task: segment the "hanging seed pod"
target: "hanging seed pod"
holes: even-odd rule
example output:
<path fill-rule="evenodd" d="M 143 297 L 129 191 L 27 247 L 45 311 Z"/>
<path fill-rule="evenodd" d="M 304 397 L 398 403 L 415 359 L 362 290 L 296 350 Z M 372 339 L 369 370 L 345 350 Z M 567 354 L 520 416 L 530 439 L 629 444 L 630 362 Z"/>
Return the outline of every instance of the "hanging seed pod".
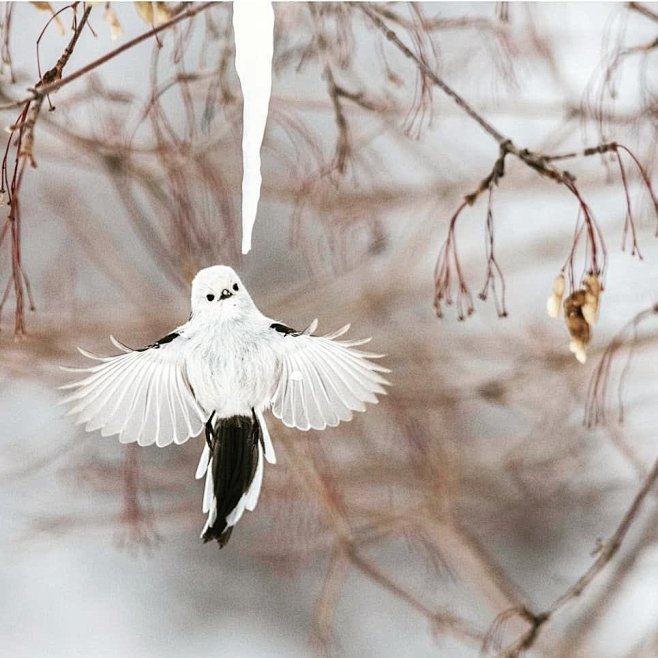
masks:
<path fill-rule="evenodd" d="M 585 345 L 579 340 L 575 339 L 571 339 L 569 347 L 570 351 L 574 354 L 577 360 L 583 365 L 586 361 L 587 357 L 585 349 Z"/>
<path fill-rule="evenodd" d="M 563 273 L 559 273 L 554 279 L 551 292 L 547 300 L 547 312 L 549 316 L 554 318 L 558 317 L 562 303 L 565 287 L 565 278 Z"/>
<path fill-rule="evenodd" d="M 171 19 L 171 13 L 164 2 L 140 2 L 142 1 L 133 3 L 139 15 L 145 23 L 153 26 L 161 24 Z"/>
<path fill-rule="evenodd" d="M 591 274 L 584 279 L 583 284 L 585 292 L 585 303 L 582 310 L 583 315 L 589 324 L 593 325 L 598 321 L 599 311 L 599 301 L 602 288 L 599 279 L 595 276 Z"/>
<path fill-rule="evenodd" d="M 57 12 L 52 6 L 50 2 L 41 2 L 35 1 L 30 3 L 39 11 L 44 11 L 52 14 L 54 22 L 61 36 L 65 35 L 65 29 L 64 25 L 57 14 Z"/>
<path fill-rule="evenodd" d="M 564 310 L 565 322 L 571 338 L 570 349 L 575 355 L 579 362 L 585 363 L 586 359 L 585 349 L 590 340 L 590 325 L 583 315 L 583 308 L 586 303 L 586 291 L 581 289 L 573 292 L 564 302 Z"/>
<path fill-rule="evenodd" d="M 108 4 L 105 9 L 103 16 L 104 21 L 108 24 L 110 28 L 111 40 L 113 41 L 117 39 L 122 36 L 123 30 L 116 13 Z"/>

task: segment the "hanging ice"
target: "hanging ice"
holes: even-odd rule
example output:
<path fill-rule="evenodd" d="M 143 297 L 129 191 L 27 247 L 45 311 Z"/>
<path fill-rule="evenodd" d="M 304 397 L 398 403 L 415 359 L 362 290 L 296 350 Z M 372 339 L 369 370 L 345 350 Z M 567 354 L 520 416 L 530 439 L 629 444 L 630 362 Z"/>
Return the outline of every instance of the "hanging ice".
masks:
<path fill-rule="evenodd" d="M 237 72 L 241 85 L 243 97 L 243 136 L 242 143 L 243 165 L 242 198 L 242 254 L 250 252 L 252 231 L 256 216 L 262 178 L 260 170 L 261 164 L 260 153 L 268 112 L 271 89 L 274 17 L 271 2 L 267 0 L 236 0 L 233 4 L 233 23 L 236 53 L 235 58 Z"/>

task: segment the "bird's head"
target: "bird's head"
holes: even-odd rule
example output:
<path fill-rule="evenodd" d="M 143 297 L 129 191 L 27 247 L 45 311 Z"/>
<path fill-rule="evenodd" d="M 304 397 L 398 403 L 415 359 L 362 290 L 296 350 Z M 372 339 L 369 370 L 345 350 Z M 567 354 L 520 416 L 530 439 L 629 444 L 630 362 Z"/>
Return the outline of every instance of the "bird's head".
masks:
<path fill-rule="evenodd" d="M 191 304 L 193 314 L 207 314 L 225 318 L 236 317 L 254 308 L 254 304 L 249 294 L 234 270 L 227 266 L 218 265 L 199 270 L 192 283 Z"/>

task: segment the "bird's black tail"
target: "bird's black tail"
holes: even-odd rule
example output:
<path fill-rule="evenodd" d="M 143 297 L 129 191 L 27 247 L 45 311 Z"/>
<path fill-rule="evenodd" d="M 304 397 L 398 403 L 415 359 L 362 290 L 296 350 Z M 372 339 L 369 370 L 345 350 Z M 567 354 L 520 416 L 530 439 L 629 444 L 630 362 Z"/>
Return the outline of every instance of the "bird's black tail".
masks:
<path fill-rule="evenodd" d="M 210 456 L 206 478 L 211 478 L 206 484 L 206 494 L 204 498 L 204 509 L 208 507 L 209 517 L 201 536 L 204 542 L 216 539 L 221 549 L 228 542 L 235 524 L 241 516 L 245 509 L 253 509 L 259 493 L 262 477 L 263 463 L 256 478 L 260 462 L 263 458 L 263 434 L 258 419 L 253 415 L 209 420 L 206 426 L 206 435 Z"/>

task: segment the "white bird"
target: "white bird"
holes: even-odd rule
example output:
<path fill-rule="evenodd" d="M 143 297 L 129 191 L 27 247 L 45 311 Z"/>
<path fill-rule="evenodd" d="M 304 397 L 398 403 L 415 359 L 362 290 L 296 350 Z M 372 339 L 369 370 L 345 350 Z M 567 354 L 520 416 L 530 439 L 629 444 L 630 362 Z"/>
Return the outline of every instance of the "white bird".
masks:
<path fill-rule="evenodd" d="M 296 331 L 261 314 L 233 268 L 215 265 L 198 272 L 192 283 L 190 320 L 148 347 L 134 350 L 109 337 L 122 354 L 103 358 L 78 348 L 83 355 L 99 363 L 85 368 L 64 368 L 85 374 L 84 378 L 61 387 L 74 390 L 62 401 L 73 406 L 69 411 L 87 431 L 100 430 L 102 435 L 118 434 L 122 443 L 137 442 L 140 446 L 180 444 L 204 431 L 206 440 L 195 477 L 206 477 L 202 509 L 208 516 L 200 537 L 205 541 L 216 539 L 222 548 L 245 510 L 254 510 L 260 493 L 265 459 L 273 464 L 277 461 L 263 413 L 268 407 L 285 425 L 303 430 L 322 429 L 352 418 L 352 411 L 365 411 L 365 402 L 377 403 L 376 394 L 386 394 L 383 386 L 389 384 L 381 374 L 391 371 L 369 360 L 384 356 L 355 349 L 370 340 L 336 340 L 349 329 L 349 325 L 324 336 L 313 335 L 318 323 L 315 319 L 305 331 Z"/>

